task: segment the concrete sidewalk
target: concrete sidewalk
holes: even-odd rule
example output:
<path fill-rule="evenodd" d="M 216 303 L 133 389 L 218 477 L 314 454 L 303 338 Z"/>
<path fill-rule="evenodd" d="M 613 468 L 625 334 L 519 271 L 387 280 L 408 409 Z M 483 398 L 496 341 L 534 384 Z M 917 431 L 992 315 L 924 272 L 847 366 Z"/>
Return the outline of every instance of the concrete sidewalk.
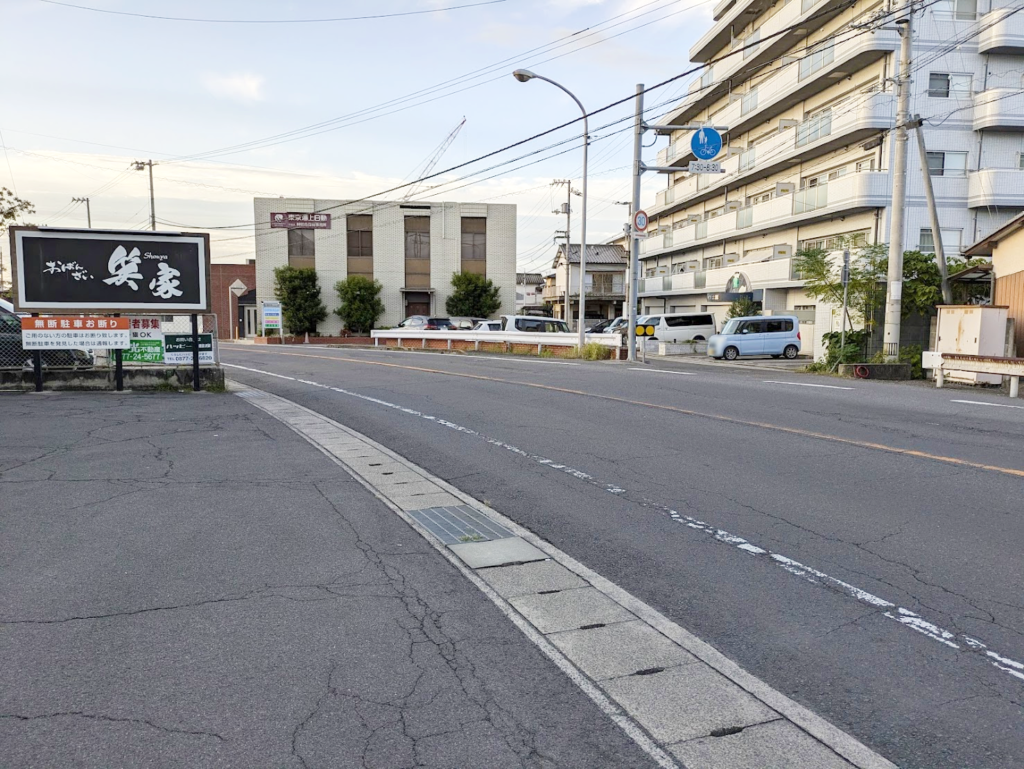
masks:
<path fill-rule="evenodd" d="M 387 507 L 329 458 L 279 421 L 232 394 L 47 393 L 39 395 L 0 395 L 0 629 L 0 763 L 11 766 L 519 767 L 643 767 L 653 762 L 469 582 Z"/>

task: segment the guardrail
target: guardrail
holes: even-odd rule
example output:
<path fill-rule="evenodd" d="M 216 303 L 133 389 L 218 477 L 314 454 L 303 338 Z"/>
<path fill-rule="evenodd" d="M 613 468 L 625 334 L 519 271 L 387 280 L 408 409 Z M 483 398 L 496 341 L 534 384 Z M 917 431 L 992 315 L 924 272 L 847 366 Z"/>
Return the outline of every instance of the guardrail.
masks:
<path fill-rule="evenodd" d="M 945 373 L 949 371 L 957 371 L 998 375 L 1010 377 L 1009 393 L 1011 398 L 1017 398 L 1019 394 L 1019 380 L 1024 374 L 1024 358 L 1015 358 L 942 353 L 927 350 L 923 355 L 922 365 L 935 371 L 936 386 L 940 388 L 944 385 Z"/>
<path fill-rule="evenodd" d="M 370 331 L 375 346 L 414 347 L 424 349 L 531 354 L 539 355 L 546 350 L 556 354 L 564 355 L 578 346 L 578 335 L 573 333 L 503 332 L 460 332 L 392 329 Z M 587 333 L 586 340 L 618 351 L 622 346 L 622 336 L 616 333 L 602 334 Z"/>

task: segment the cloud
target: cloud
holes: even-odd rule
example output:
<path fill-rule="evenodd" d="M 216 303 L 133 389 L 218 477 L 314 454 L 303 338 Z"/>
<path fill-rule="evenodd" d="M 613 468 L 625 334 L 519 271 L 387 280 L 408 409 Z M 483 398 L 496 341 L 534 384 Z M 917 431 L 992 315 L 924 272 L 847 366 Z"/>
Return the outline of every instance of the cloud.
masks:
<path fill-rule="evenodd" d="M 264 100 L 263 91 L 264 77 L 249 73 L 217 75 L 209 74 L 204 77 L 203 83 L 207 90 L 214 95 L 224 97 L 242 102 L 252 102 Z"/>

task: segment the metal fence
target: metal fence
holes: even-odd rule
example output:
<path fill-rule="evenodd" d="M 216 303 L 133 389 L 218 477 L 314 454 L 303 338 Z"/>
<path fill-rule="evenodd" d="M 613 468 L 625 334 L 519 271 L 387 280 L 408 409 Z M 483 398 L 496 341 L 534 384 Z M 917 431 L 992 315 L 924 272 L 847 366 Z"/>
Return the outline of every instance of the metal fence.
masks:
<path fill-rule="evenodd" d="M 114 385 L 119 356 L 121 371 L 160 370 L 193 367 L 192 344 L 192 315 L 126 316 L 131 323 L 131 347 L 125 350 L 99 349 L 86 346 L 35 350 L 23 344 L 22 317 L 0 310 L 0 380 L 7 385 L 18 386 L 26 377 L 35 373 L 37 356 L 40 370 L 35 378 L 37 387 L 48 379 L 65 378 L 81 373 L 81 378 L 96 382 L 108 380 Z M 212 314 L 197 315 L 197 329 L 200 336 L 199 365 L 202 369 L 220 363 L 216 316 Z M 42 320 L 55 321 L 62 326 L 67 316 L 39 316 Z"/>

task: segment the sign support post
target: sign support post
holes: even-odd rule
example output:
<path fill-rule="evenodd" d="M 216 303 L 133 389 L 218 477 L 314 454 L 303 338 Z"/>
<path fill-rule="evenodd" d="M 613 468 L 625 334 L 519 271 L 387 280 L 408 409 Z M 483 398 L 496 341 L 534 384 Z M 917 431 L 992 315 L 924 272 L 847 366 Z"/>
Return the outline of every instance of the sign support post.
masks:
<path fill-rule="evenodd" d="M 200 345 L 198 325 L 198 315 L 194 313 L 191 316 L 192 342 L 192 352 L 193 358 L 192 363 L 193 385 L 193 390 L 197 392 L 201 390 L 200 379 L 200 368 L 199 364 L 200 356 Z"/>
<path fill-rule="evenodd" d="M 117 392 L 122 392 L 124 388 L 123 385 L 123 355 L 122 350 L 119 348 L 114 350 L 115 356 L 115 388 Z M 114 317 L 120 317 L 120 314 L 114 314 Z"/>
<path fill-rule="evenodd" d="M 35 384 L 35 392 L 43 392 L 42 361 L 41 351 L 37 349 L 33 351 L 33 364 Z M 39 313 L 32 313 L 31 317 L 39 317 Z"/>

